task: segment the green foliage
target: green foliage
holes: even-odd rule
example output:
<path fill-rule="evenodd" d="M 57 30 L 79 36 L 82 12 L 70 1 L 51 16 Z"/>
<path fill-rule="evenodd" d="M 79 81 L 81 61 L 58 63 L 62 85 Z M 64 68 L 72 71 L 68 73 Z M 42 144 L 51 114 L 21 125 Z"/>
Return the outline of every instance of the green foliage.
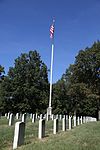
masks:
<path fill-rule="evenodd" d="M 80 50 L 77 56 L 76 57 L 75 62 L 72 66 L 71 64 L 67 70 L 66 68 L 66 71 L 62 76 L 61 80 L 54 85 L 54 93 L 53 97 L 55 103 L 56 100 L 55 106 L 55 111 L 61 111 L 62 109 L 62 112 L 66 110 L 66 112 L 72 112 L 77 111 L 77 114 L 84 115 L 91 115 L 96 116 L 97 114 L 97 112 L 100 107 L 100 78 L 98 75 L 98 69 L 100 69 L 100 42 L 98 41 L 96 42 L 95 42 L 91 48 L 87 48 L 84 50 Z"/>
<path fill-rule="evenodd" d="M 0 84 L 4 78 L 4 75 L 3 74 L 5 73 L 4 69 L 5 68 L 0 65 Z"/>
<path fill-rule="evenodd" d="M 83 82 L 87 84 L 89 88 L 91 88 L 93 92 L 99 94 L 100 92 L 100 78 L 98 78 L 97 73 L 97 69 L 100 68 L 100 42 L 97 42 L 96 44 L 95 42 L 91 48 L 86 48 L 83 52 L 83 50 L 80 51 L 76 58 L 76 62 L 75 60 L 73 75 L 75 80 L 73 81 L 75 82 L 79 82 L 79 83 Z"/>
<path fill-rule="evenodd" d="M 92 116 L 96 115 L 97 107 L 97 103 L 98 97 L 94 94 L 90 94 L 92 93 L 90 89 L 88 88 L 86 84 L 82 83 L 75 83 L 77 84 L 72 84 L 68 91 L 69 99 L 69 106 L 71 111 L 74 112 L 76 111 L 77 113 L 77 115 L 86 115 L 86 116 L 88 115 Z"/>
<path fill-rule="evenodd" d="M 100 101 L 100 79 L 97 75 L 97 71 L 100 66 L 100 43 L 99 41 L 95 43 L 94 43 L 92 47 L 90 48 L 86 48 L 85 50 L 81 50 L 77 56 L 76 57 L 75 64 L 73 66 L 73 70 L 71 78 L 72 80 L 72 84 L 83 83 L 85 84 L 87 88 L 86 91 L 90 90 L 90 93 L 89 93 L 85 96 L 82 97 L 82 95 L 79 96 L 79 100 L 82 102 L 84 99 L 85 97 L 85 101 L 82 106 L 83 106 L 83 113 L 87 114 L 96 115 L 96 111 L 97 111 L 99 106 L 98 105 L 98 101 Z M 78 91 L 75 92 L 78 93 Z"/>
<path fill-rule="evenodd" d="M 66 113 L 67 102 L 66 87 L 65 82 L 63 80 L 59 80 L 56 84 L 53 85 L 53 100 L 52 101 L 53 113 L 56 114 Z"/>
<path fill-rule="evenodd" d="M 1 102 L 2 98 L 1 96 L 2 90 L 2 83 L 4 79 L 4 75 L 5 71 L 4 70 L 4 66 L 3 68 L 0 64 L 0 112 L 2 109 L 2 100 Z"/>
<path fill-rule="evenodd" d="M 21 54 L 21 56 L 16 59 L 15 60 L 14 67 L 11 67 L 9 70 L 8 75 L 5 79 L 2 84 L 2 97 L 4 97 L 2 101 L 3 101 L 3 106 L 2 106 L 4 109 L 4 106 L 9 108 L 5 110 L 7 111 L 20 112 L 26 112 L 24 111 L 32 112 L 39 111 L 39 112 L 43 111 L 47 108 L 48 98 L 48 92 L 49 88 L 48 77 L 47 68 L 45 64 L 42 61 L 37 51 L 29 51 L 28 55 L 27 53 Z"/>
<path fill-rule="evenodd" d="M 3 68 L 0 64 L 0 76 L 1 76 L 3 72 L 4 74 L 4 66 Z"/>

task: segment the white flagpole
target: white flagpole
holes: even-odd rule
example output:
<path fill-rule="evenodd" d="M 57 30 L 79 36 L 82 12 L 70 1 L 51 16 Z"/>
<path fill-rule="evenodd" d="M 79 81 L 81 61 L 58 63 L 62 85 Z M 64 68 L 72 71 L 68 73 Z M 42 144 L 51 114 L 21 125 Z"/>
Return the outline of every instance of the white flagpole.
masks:
<path fill-rule="evenodd" d="M 52 79 L 53 73 L 53 61 L 54 49 L 54 44 L 52 42 L 52 47 L 51 60 L 51 67 L 50 72 L 51 70 L 50 77 L 50 90 L 49 103 L 49 109 L 51 107 L 51 103 L 52 95 L 52 81 L 53 77 Z"/>
<path fill-rule="evenodd" d="M 53 77 L 52 79 L 53 75 L 53 64 L 54 50 L 54 25 L 55 21 L 53 18 L 53 23 L 50 29 L 50 36 L 52 44 L 52 48 L 51 57 L 51 61 L 50 74 L 50 89 L 49 102 L 49 106 L 47 110 L 47 114 L 51 116 L 52 114 L 52 109 L 51 105 L 52 97 L 52 81 Z"/>

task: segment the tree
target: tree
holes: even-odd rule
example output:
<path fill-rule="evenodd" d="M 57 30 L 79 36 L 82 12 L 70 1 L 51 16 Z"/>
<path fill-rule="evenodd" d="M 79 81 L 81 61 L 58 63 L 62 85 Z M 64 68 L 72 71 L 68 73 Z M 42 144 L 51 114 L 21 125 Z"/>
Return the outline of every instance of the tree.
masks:
<path fill-rule="evenodd" d="M 92 94 L 91 89 L 89 89 L 87 85 L 84 83 L 75 83 L 77 84 L 72 84 L 69 89 L 68 91 L 69 99 L 69 105 L 70 109 L 72 112 L 76 112 L 78 116 L 81 115 L 87 115 L 85 116 L 89 115 L 94 116 L 92 115 L 96 116 L 97 114 L 97 102 L 98 96 L 97 98 L 96 94 Z"/>
<path fill-rule="evenodd" d="M 21 54 L 21 56 L 16 59 L 15 60 L 14 67 L 11 67 L 9 70 L 7 78 L 6 78 L 3 86 L 2 86 L 6 93 L 3 93 L 3 94 L 5 98 L 5 104 L 6 106 L 8 101 L 10 104 L 9 109 L 14 112 L 20 111 L 23 112 L 29 111 L 27 112 L 36 112 L 36 111 L 40 112 L 44 111 L 47 107 L 48 99 L 48 92 L 49 88 L 47 68 L 45 64 L 42 61 L 39 55 L 40 54 L 36 52 L 38 51 L 29 51 L 28 55 L 27 53 Z M 6 97 L 9 97 L 8 100 Z M 6 95 L 7 93 L 7 96 Z"/>
<path fill-rule="evenodd" d="M 71 80 L 72 80 L 71 78 L 73 69 L 73 65 L 70 65 L 68 69 L 66 69 L 66 72 L 62 75 L 61 79 L 57 81 L 58 82 L 54 84 L 53 87 L 53 101 L 52 99 L 53 112 L 57 114 L 57 113 L 61 113 L 63 114 L 67 113 L 68 114 L 72 110 L 70 106 L 70 101 L 69 97 L 70 98 L 68 94 L 68 91 L 70 87 L 72 82 Z"/>
<path fill-rule="evenodd" d="M 74 78 L 74 82 L 79 83 L 77 82 L 81 83 L 82 82 L 87 84 L 89 88 L 91 88 L 93 93 L 95 93 L 100 94 L 100 79 L 97 75 L 97 72 L 100 67 L 100 43 L 99 40 L 96 44 L 96 41 L 91 48 L 86 48 L 85 50 L 81 50 L 77 56 L 76 55 L 76 60 L 74 66 L 73 76 Z"/>
<path fill-rule="evenodd" d="M 2 83 L 4 79 L 4 75 L 5 71 L 4 70 L 4 66 L 3 68 L 0 64 L 0 112 L 2 109 L 2 93 L 1 95 L 2 91 L 1 93 L 2 87 Z"/>
<path fill-rule="evenodd" d="M 68 112 L 68 111 L 67 107 L 68 109 L 67 101 L 68 101 L 67 97 L 66 93 L 67 95 L 66 91 L 66 87 L 65 83 L 62 79 L 60 80 L 55 84 L 53 86 L 53 98 L 52 102 L 53 112 L 55 114 L 59 114 L 63 113 L 63 114 Z"/>
<path fill-rule="evenodd" d="M 100 61 L 100 42 L 98 41 L 96 42 L 95 42 L 91 48 L 87 48 L 84 50 L 80 50 L 77 56 L 76 57 L 75 63 L 68 68 L 63 76 L 64 80 L 66 83 L 68 87 L 68 93 L 70 101 L 69 105 L 74 112 L 76 108 L 79 114 L 80 113 L 92 115 L 94 114 L 95 116 L 96 114 L 97 109 L 99 109 L 100 93 L 100 79 L 99 75 Z"/>

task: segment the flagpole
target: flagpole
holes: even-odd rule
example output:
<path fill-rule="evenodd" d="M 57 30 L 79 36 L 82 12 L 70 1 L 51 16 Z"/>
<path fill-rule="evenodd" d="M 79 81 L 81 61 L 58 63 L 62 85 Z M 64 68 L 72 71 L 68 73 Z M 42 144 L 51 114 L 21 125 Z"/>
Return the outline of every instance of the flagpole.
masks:
<path fill-rule="evenodd" d="M 52 47 L 51 60 L 51 67 L 50 71 L 51 69 L 50 78 L 50 90 L 49 103 L 49 109 L 51 106 L 52 94 L 52 81 L 53 77 L 52 79 L 53 75 L 53 62 L 54 50 L 54 43 L 52 43 Z"/>
<path fill-rule="evenodd" d="M 53 22 L 50 28 L 50 36 L 52 45 L 50 46 L 52 46 L 51 59 L 50 73 L 50 89 L 49 102 L 49 106 L 47 110 L 47 117 L 48 115 L 51 116 L 52 114 L 52 106 L 51 105 L 52 101 L 51 103 L 52 99 L 52 87 L 53 73 L 53 64 L 54 50 L 54 25 L 55 21 L 53 18 Z"/>

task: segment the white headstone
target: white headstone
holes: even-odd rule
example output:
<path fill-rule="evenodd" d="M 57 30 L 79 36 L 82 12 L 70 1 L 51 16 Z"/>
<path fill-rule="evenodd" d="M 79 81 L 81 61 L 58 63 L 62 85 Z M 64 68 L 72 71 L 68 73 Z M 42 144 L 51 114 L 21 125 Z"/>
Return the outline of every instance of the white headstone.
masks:
<path fill-rule="evenodd" d="M 86 115 L 85 119 L 85 123 L 89 122 L 88 121 L 88 117 Z"/>
<path fill-rule="evenodd" d="M 81 119 L 81 125 L 83 123 L 83 119 L 81 115 L 80 121 Z"/>
<path fill-rule="evenodd" d="M 35 123 L 35 114 L 33 114 L 32 117 L 32 123 Z"/>
<path fill-rule="evenodd" d="M 59 119 L 62 120 L 62 115 L 60 113 Z"/>
<path fill-rule="evenodd" d="M 22 122 L 26 122 L 27 113 L 26 115 L 26 113 L 22 115 Z"/>
<path fill-rule="evenodd" d="M 19 119 L 19 113 L 16 113 L 16 119 Z"/>
<path fill-rule="evenodd" d="M 36 112 L 36 119 L 38 119 L 38 114 Z"/>
<path fill-rule="evenodd" d="M 9 122 L 9 126 L 12 126 L 14 123 L 14 116 L 11 112 Z"/>
<path fill-rule="evenodd" d="M 69 130 L 73 129 L 72 128 L 72 120 L 70 114 L 69 116 Z"/>
<path fill-rule="evenodd" d="M 40 139 L 44 137 L 45 135 L 45 119 L 40 119 L 39 122 L 39 127 L 38 138 Z"/>
<path fill-rule="evenodd" d="M 53 113 L 51 117 L 52 119 L 53 121 L 54 119 L 54 115 Z"/>
<path fill-rule="evenodd" d="M 46 120 L 49 121 L 50 119 L 50 115 L 47 114 L 46 116 Z"/>
<path fill-rule="evenodd" d="M 62 117 L 62 131 L 66 131 L 66 114 L 63 119 Z"/>
<path fill-rule="evenodd" d="M 10 119 L 10 112 L 8 112 L 7 119 Z"/>
<path fill-rule="evenodd" d="M 86 123 L 86 117 L 84 115 L 83 119 L 83 123 Z"/>
<path fill-rule="evenodd" d="M 56 118 L 57 119 L 59 119 L 59 115 L 57 113 Z"/>
<path fill-rule="evenodd" d="M 58 131 L 58 119 L 54 119 L 54 123 L 53 134 L 56 134 Z"/>
<path fill-rule="evenodd" d="M 16 122 L 15 126 L 14 137 L 13 145 L 13 149 L 18 149 L 16 148 L 24 143 L 25 127 L 25 123 L 23 122 Z"/>
<path fill-rule="evenodd" d="M 76 115 L 74 115 L 74 127 L 76 127 Z"/>
<path fill-rule="evenodd" d="M 80 125 L 80 118 L 78 116 L 77 124 Z"/>
<path fill-rule="evenodd" d="M 43 114 L 40 114 L 40 119 L 43 119 Z"/>
<path fill-rule="evenodd" d="M 7 117 L 7 113 L 5 113 L 5 117 Z"/>
<path fill-rule="evenodd" d="M 68 115 L 66 115 L 66 120 L 68 120 Z"/>
<path fill-rule="evenodd" d="M 97 121 L 97 118 L 92 118 L 92 121 Z"/>
<path fill-rule="evenodd" d="M 43 118 L 44 119 L 46 119 L 47 114 L 45 114 Z"/>

